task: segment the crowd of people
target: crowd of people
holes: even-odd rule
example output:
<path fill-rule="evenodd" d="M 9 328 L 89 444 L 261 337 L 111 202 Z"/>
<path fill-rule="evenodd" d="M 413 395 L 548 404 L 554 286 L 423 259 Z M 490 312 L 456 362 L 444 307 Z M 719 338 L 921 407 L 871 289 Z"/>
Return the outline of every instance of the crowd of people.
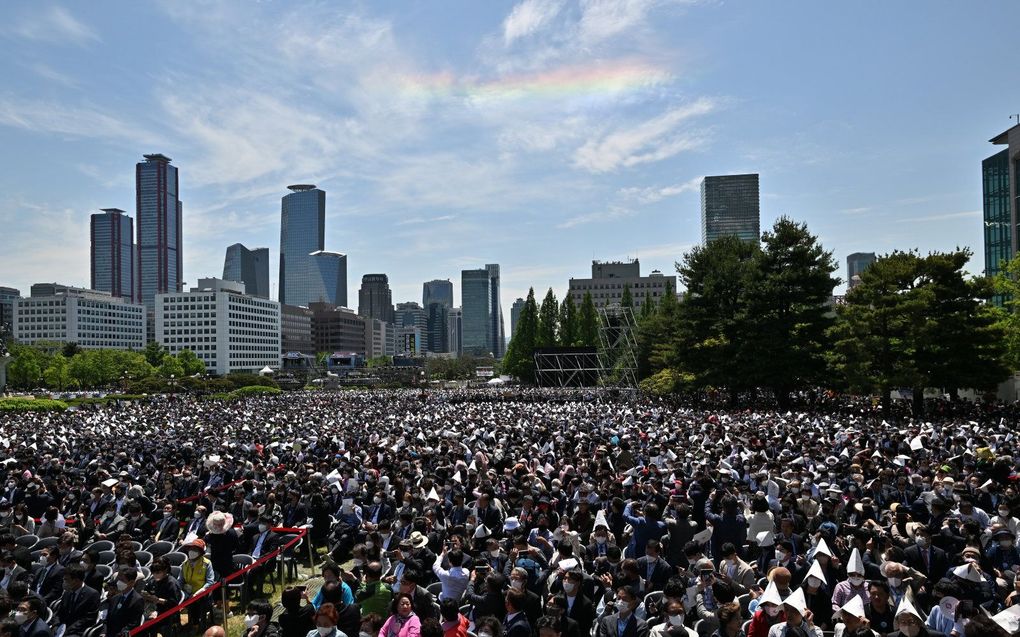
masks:
<path fill-rule="evenodd" d="M 735 637 L 994 636 L 1020 634 L 1020 555 L 1015 542 L 1020 515 L 1015 412 L 1004 407 L 948 405 L 928 422 L 865 403 L 822 401 L 786 412 L 766 407 L 737 411 L 711 405 L 687 406 L 660 399 L 548 390 L 298 392 L 226 403 L 176 396 L 55 413 L 0 415 L 0 569 L 0 637 L 120 636 L 184 602 L 188 608 L 143 629 L 145 634 L 222 634 L 227 609 L 205 591 L 254 562 L 239 583 L 246 637 Z M 310 553 L 296 549 L 265 562 L 305 529 L 324 583 L 316 593 L 275 578 L 278 559 L 309 560 Z M 266 599 L 280 583 L 282 612 Z"/>

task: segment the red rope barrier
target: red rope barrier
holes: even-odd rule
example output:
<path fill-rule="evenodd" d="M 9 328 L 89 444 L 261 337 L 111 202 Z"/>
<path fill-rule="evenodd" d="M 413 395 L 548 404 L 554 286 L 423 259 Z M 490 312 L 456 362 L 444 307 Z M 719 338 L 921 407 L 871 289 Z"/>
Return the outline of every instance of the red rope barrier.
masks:
<path fill-rule="evenodd" d="M 161 613 L 154 618 L 131 630 L 128 634 L 132 637 L 151 628 L 168 618 L 176 614 L 210 594 L 256 568 L 264 565 L 297 544 L 308 535 L 308 528 L 291 528 L 279 527 L 271 530 L 278 533 L 296 533 L 297 537 L 266 555 L 261 557 L 251 564 L 220 580 L 209 587 L 187 599 L 180 604 Z"/>

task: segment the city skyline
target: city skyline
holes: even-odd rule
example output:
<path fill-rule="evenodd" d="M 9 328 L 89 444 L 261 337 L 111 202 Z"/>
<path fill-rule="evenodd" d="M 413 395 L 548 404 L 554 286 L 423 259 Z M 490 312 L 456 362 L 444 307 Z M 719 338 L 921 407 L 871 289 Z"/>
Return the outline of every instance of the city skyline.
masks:
<path fill-rule="evenodd" d="M 136 217 L 132 164 L 144 153 L 165 153 L 182 172 L 184 283 L 221 273 L 223 249 L 234 243 L 270 246 L 273 263 L 278 259 L 279 198 L 287 184 L 312 182 L 331 193 L 325 244 L 349 256 L 348 287 L 364 273 L 388 272 L 395 303 L 419 299 L 424 280 L 455 280 L 454 305 L 462 304 L 457 273 L 480 263 L 501 263 L 501 304 L 507 309 L 533 285 L 540 298 L 550 285 L 561 300 L 570 277 L 584 276 L 589 261 L 639 257 L 646 269 L 673 273 L 672 263 L 700 240 L 698 185 L 705 174 L 761 173 L 761 229 L 782 213 L 807 223 L 839 261 L 857 251 L 973 249 L 970 272 L 983 270 L 980 163 L 995 151 L 986 140 L 1011 126 L 1008 117 L 1020 103 L 1020 89 L 1007 84 L 991 101 L 972 98 L 997 78 L 980 61 L 1008 57 L 1008 44 L 985 37 L 985 24 L 1019 13 L 1013 3 L 929 7 L 933 20 L 916 22 L 917 2 L 882 8 L 880 16 L 855 8 L 782 4 L 766 7 L 642 2 L 579 3 L 529 0 L 500 6 L 464 4 L 438 12 L 408 4 L 384 7 L 302 5 L 194 7 L 113 3 L 85 12 L 72 5 L 11 4 L 9 25 L 0 30 L 0 44 L 8 54 L 0 63 L 12 87 L 0 96 L 0 141 L 13 150 L 2 158 L 6 179 L 0 201 L 0 251 L 9 256 L 0 283 L 22 289 L 42 280 L 88 286 L 88 216 L 114 203 Z M 154 63 L 127 52 L 173 41 L 176 54 Z M 83 82 L 82 76 L 115 60 L 121 72 Z M 846 56 L 864 29 L 873 45 Z M 270 296 L 277 299 L 279 282 L 273 267 Z M 736 48 L 714 44 L 721 31 Z M 829 26 L 822 35 L 810 26 L 821 19 Z"/>

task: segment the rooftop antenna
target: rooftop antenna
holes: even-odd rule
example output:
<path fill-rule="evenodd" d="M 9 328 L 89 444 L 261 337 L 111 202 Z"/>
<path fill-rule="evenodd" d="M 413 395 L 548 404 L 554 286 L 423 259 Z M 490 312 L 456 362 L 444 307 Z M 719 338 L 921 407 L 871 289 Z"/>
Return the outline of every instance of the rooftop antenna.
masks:
<path fill-rule="evenodd" d="M 1010 115 L 1009 119 L 1010 118 L 1012 121 L 1015 117 L 1018 125 L 1020 125 L 1020 114 L 1013 114 L 1015 115 Z"/>

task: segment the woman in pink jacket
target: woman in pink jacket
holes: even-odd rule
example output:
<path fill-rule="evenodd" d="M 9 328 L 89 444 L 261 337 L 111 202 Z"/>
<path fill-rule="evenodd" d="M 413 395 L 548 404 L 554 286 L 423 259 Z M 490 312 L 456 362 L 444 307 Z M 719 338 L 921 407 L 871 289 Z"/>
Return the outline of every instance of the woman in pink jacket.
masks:
<path fill-rule="evenodd" d="M 386 621 L 380 631 L 378 637 L 420 637 L 420 620 L 413 610 L 413 599 L 408 593 L 398 593 L 392 603 L 391 610 L 392 614 Z"/>

